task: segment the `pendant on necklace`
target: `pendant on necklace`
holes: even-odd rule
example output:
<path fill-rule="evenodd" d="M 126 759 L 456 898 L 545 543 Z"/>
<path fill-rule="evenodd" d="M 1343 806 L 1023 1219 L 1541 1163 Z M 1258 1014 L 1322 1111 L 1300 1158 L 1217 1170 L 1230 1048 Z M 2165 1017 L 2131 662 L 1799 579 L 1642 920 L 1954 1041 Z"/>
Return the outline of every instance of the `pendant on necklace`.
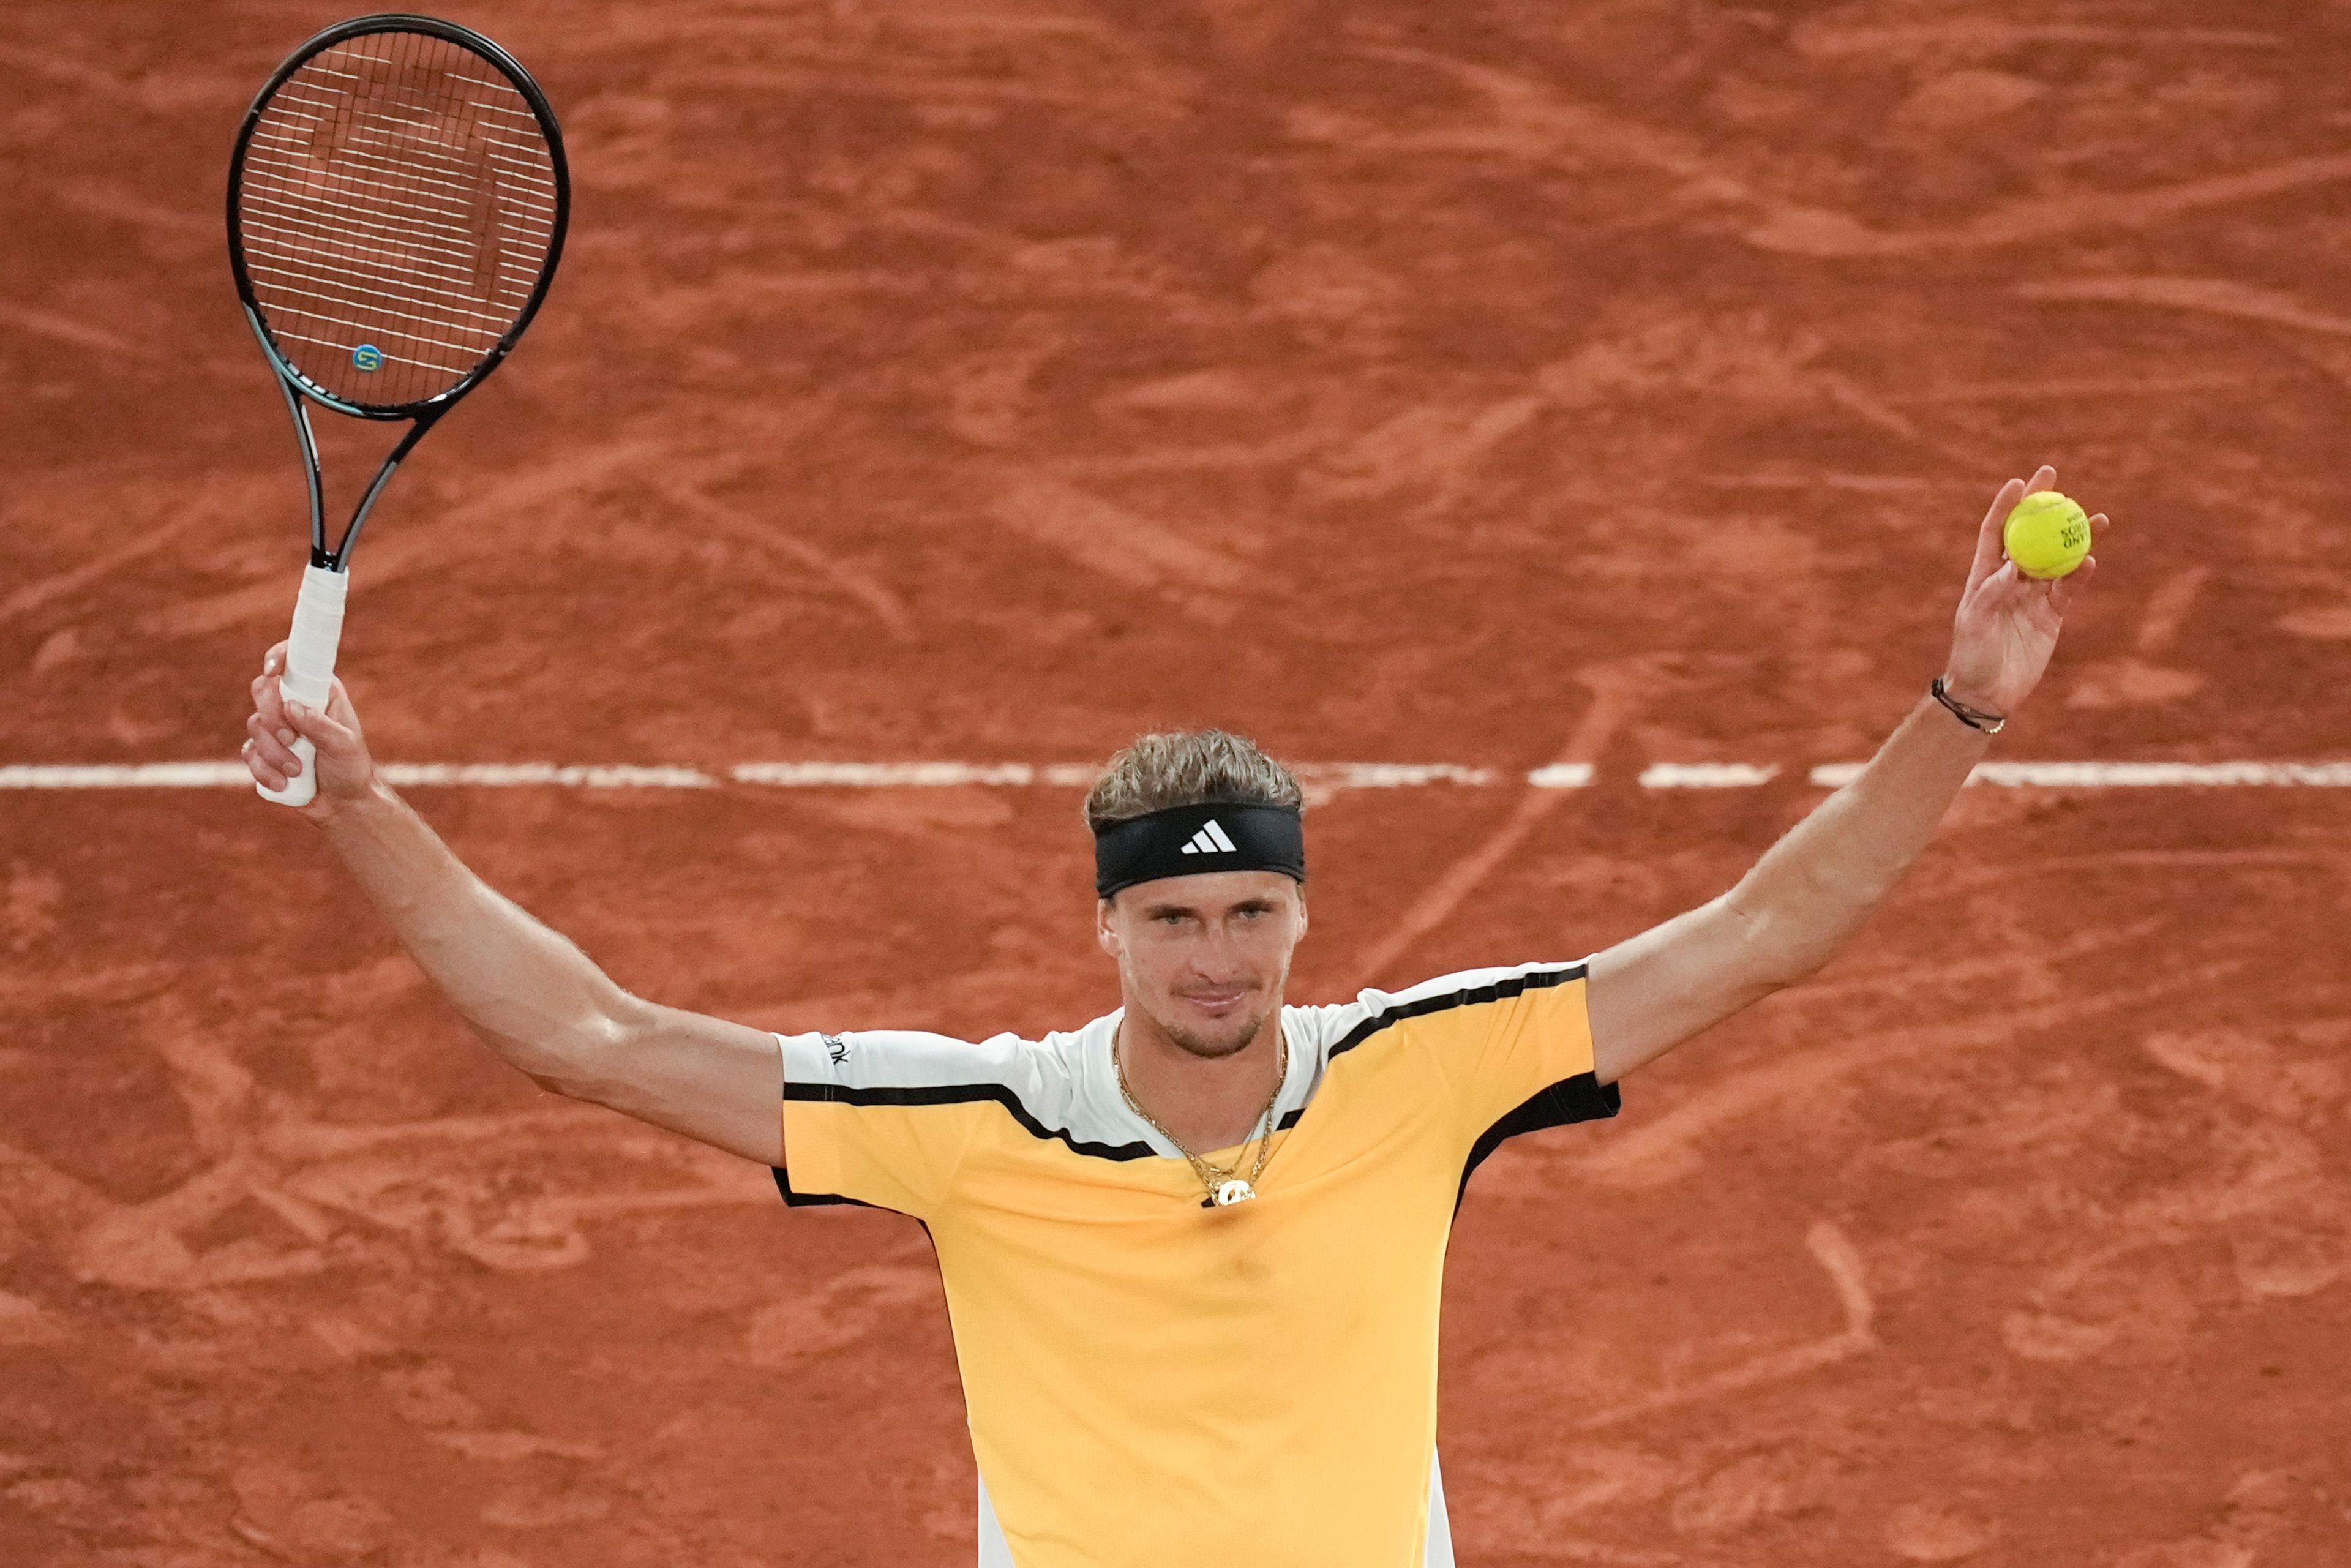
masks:
<path fill-rule="evenodd" d="M 1230 1206 L 1255 1198 L 1256 1194 L 1249 1181 L 1242 1177 L 1224 1181 L 1215 1191 L 1215 1202 L 1219 1207 Z"/>

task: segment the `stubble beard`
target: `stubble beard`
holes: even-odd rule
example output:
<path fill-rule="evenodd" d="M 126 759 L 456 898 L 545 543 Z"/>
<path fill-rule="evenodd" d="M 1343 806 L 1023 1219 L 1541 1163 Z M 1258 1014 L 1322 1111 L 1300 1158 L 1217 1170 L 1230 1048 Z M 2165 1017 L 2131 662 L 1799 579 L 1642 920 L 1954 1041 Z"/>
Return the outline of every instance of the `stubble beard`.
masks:
<path fill-rule="evenodd" d="M 1163 1036 L 1196 1060 L 1223 1061 L 1241 1053 L 1256 1041 L 1277 1010 L 1270 1000 L 1265 1008 L 1238 1027 L 1230 1038 L 1209 1038 L 1186 1026 L 1178 1025 L 1144 1007 L 1140 1009 Z M 1290 969 L 1286 961 L 1262 993 L 1270 998 L 1284 994 Z M 1144 994 L 1143 988 L 1134 983 L 1134 976 L 1126 974 L 1130 996 Z"/>
<path fill-rule="evenodd" d="M 1248 1020 L 1237 1036 L 1229 1040 L 1210 1040 L 1194 1031 L 1156 1018 L 1153 1020 L 1165 1037 L 1188 1054 L 1199 1059 L 1216 1061 L 1226 1060 L 1245 1051 L 1260 1034 L 1270 1014 L 1269 1010 Z"/>

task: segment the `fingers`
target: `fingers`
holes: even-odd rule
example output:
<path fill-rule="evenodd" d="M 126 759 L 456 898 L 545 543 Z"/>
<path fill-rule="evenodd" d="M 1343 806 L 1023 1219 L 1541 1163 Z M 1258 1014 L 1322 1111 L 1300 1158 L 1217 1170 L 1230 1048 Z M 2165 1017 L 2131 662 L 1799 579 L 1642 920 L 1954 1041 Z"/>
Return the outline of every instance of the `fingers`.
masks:
<path fill-rule="evenodd" d="M 1997 493 L 1980 526 L 1977 546 L 1965 592 L 1971 593 L 1998 570 L 2005 557 L 2002 536 L 2006 517 L 2026 493 L 2023 481 L 2011 478 Z"/>
<path fill-rule="evenodd" d="M 2051 606 L 2062 617 L 2095 572 L 2097 563 L 2095 554 L 2086 556 L 2074 572 L 2057 581 L 2051 595 Z M 2110 518 L 2101 512 L 2089 517 L 2093 550 L 2110 525 Z"/>
<path fill-rule="evenodd" d="M 253 681 L 250 689 L 256 707 L 272 730 L 285 728 L 287 723 L 283 711 L 280 680 L 285 669 L 287 643 L 281 641 L 267 651 L 262 663 L 262 674 Z"/>
<path fill-rule="evenodd" d="M 274 791 L 283 792 L 295 771 L 298 771 L 298 762 L 286 747 L 279 747 L 271 751 L 266 739 L 247 737 L 240 751 L 240 757 L 257 783 Z"/>
<path fill-rule="evenodd" d="M 285 670 L 287 643 L 282 640 L 268 650 L 262 660 L 262 672 L 249 685 L 254 709 L 246 722 L 247 737 L 239 753 L 256 780 L 272 790 L 282 791 L 291 779 L 301 773 L 304 765 L 292 747 L 301 733 L 294 717 L 287 713 L 279 681 Z"/>
<path fill-rule="evenodd" d="M 1971 589 L 1962 601 L 1958 618 L 1961 624 L 1980 623 L 1989 617 L 1995 617 L 2003 612 L 2018 595 L 2024 581 L 2012 563 L 2003 560 L 1990 576 Z"/>
<path fill-rule="evenodd" d="M 272 731 L 287 727 L 279 677 L 273 673 L 256 678 L 251 686 L 251 695 L 256 713 Z"/>
<path fill-rule="evenodd" d="M 2025 486 L 2023 494 L 2032 494 L 2053 489 L 2056 475 L 2054 467 L 2044 464 L 2035 473 L 2032 478 Z"/>
<path fill-rule="evenodd" d="M 283 706 L 287 724 L 303 737 L 309 738 L 319 752 L 340 755 L 358 748 L 357 732 L 350 726 L 299 702 L 287 702 Z M 348 716 L 350 710 L 346 697 L 342 711 Z M 337 695 L 341 695 L 339 681 L 336 685 Z"/>
<path fill-rule="evenodd" d="M 284 792 L 289 780 L 287 776 L 257 754 L 256 743 L 249 738 L 245 744 L 240 755 L 256 782 L 274 792 Z"/>
<path fill-rule="evenodd" d="M 1987 583 L 1983 596 L 1983 603 L 1988 608 L 1998 608 L 2015 599 L 2024 591 L 2030 582 L 2012 560 L 2004 559 Z"/>
<path fill-rule="evenodd" d="M 2048 598 L 2051 607 L 2061 616 L 2064 615 L 2080 590 L 2095 573 L 2096 567 L 2095 556 L 2086 557 L 2073 573 L 2052 583 Z"/>
<path fill-rule="evenodd" d="M 298 736 L 285 714 L 278 676 L 282 669 L 286 644 L 282 642 L 272 648 L 265 657 L 262 674 L 255 679 L 250 687 L 255 711 L 246 723 L 251 745 L 258 753 L 258 758 L 289 776 L 299 769 L 289 748 Z"/>
<path fill-rule="evenodd" d="M 301 762 L 291 747 L 296 733 L 289 728 L 273 729 L 265 723 L 259 714 L 249 716 L 246 726 L 248 736 L 242 753 L 249 766 L 257 763 L 266 766 L 283 777 L 292 777 L 301 772 Z"/>

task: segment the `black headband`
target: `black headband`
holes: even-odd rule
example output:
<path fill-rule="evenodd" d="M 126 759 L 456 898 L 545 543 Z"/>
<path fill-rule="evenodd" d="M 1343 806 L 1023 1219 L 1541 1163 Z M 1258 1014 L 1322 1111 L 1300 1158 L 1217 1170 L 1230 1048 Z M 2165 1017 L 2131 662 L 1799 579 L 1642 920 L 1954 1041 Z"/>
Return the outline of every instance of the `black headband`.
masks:
<path fill-rule="evenodd" d="M 1302 826 L 1300 808 L 1213 802 L 1176 807 L 1104 825 L 1095 834 L 1098 896 L 1107 899 L 1126 887 L 1163 878 L 1229 871 L 1270 871 L 1305 881 Z"/>

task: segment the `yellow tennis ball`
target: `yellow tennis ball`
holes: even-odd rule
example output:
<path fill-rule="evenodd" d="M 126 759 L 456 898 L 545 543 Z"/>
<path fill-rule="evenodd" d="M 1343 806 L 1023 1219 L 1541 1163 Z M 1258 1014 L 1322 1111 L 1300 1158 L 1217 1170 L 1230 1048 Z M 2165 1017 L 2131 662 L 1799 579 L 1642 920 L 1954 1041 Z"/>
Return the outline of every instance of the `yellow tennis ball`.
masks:
<path fill-rule="evenodd" d="M 2055 491 L 2041 491 L 2028 496 L 2009 513 L 2002 530 L 2006 552 L 2024 575 L 2039 579 L 2061 578 L 2074 570 L 2089 552 L 2092 532 L 2087 516 L 2075 501 Z"/>

